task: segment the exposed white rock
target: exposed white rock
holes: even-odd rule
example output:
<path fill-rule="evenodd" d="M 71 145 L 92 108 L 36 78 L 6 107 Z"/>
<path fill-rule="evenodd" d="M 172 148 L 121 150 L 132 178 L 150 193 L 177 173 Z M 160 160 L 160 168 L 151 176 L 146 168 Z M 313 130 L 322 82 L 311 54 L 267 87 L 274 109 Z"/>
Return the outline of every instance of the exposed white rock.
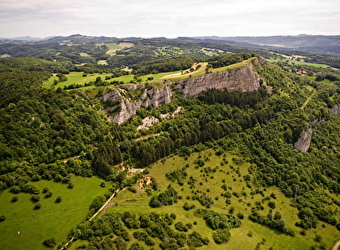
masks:
<path fill-rule="evenodd" d="M 146 129 L 148 129 L 153 126 L 159 122 L 159 119 L 155 118 L 157 117 L 150 116 L 145 118 L 142 121 L 142 125 L 139 125 L 137 128 L 137 130 Z"/>
<path fill-rule="evenodd" d="M 305 153 L 306 152 L 307 152 L 310 146 L 313 132 L 312 128 L 308 128 L 307 130 L 302 131 L 298 140 L 295 144 L 294 142 L 294 147 L 298 150 Z"/>
<path fill-rule="evenodd" d="M 257 58 L 246 66 L 225 71 L 217 73 L 213 73 L 172 83 L 168 82 L 163 84 L 158 83 L 134 84 L 128 84 L 121 88 L 117 89 L 105 94 L 101 98 L 102 101 L 109 101 L 113 102 L 118 101 L 120 102 L 113 107 L 109 107 L 106 111 L 111 111 L 115 114 L 111 121 L 121 124 L 128 120 L 135 115 L 138 109 L 150 107 L 157 108 L 163 104 L 167 104 L 171 102 L 172 92 L 171 88 L 175 89 L 185 97 L 193 97 L 197 96 L 201 93 L 210 89 L 216 89 L 232 91 L 241 91 L 243 92 L 254 91 L 266 84 L 260 77 L 253 67 L 261 68 L 261 64 L 266 62 L 261 58 Z M 133 99 L 128 98 L 126 93 L 129 91 L 137 91 L 141 90 L 138 96 Z"/>

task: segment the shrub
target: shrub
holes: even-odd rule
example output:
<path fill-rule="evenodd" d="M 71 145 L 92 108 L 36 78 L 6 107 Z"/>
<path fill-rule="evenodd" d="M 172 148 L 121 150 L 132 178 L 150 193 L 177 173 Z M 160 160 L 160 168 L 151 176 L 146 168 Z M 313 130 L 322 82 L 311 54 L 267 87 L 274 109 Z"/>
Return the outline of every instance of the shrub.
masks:
<path fill-rule="evenodd" d="M 6 217 L 4 215 L 0 215 L 0 222 L 2 222 L 6 220 Z"/>
<path fill-rule="evenodd" d="M 137 189 L 134 187 L 129 187 L 128 190 L 133 193 L 137 193 Z"/>
<path fill-rule="evenodd" d="M 62 201 L 62 197 L 60 196 L 58 196 L 55 201 L 55 203 L 60 203 Z"/>
<path fill-rule="evenodd" d="M 45 195 L 45 198 L 47 198 L 51 197 L 53 193 L 51 191 L 47 191 Z"/>
<path fill-rule="evenodd" d="M 11 202 L 15 202 L 18 201 L 18 196 L 13 196 L 11 200 Z"/>
<path fill-rule="evenodd" d="M 56 241 L 55 238 L 51 238 L 47 239 L 43 241 L 43 245 L 45 245 L 47 247 L 52 248 L 56 245 Z"/>
<path fill-rule="evenodd" d="M 215 241 L 216 244 L 220 244 L 228 242 L 231 236 L 229 230 L 227 229 L 219 229 L 215 231 L 212 236 L 214 241 Z"/>
<path fill-rule="evenodd" d="M 37 202 L 34 207 L 34 210 L 37 210 L 41 208 L 41 203 Z"/>
<path fill-rule="evenodd" d="M 36 202 L 38 202 L 40 200 L 40 196 L 38 195 L 32 195 L 31 200 L 31 201 Z"/>

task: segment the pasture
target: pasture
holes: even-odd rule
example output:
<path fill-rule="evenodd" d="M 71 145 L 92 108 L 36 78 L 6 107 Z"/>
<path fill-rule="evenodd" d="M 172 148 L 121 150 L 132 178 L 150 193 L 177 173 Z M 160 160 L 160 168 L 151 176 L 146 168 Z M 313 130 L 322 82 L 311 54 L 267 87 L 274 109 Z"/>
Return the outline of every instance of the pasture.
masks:
<path fill-rule="evenodd" d="M 97 73 L 93 74 L 88 74 L 85 76 L 83 76 L 83 72 L 69 72 L 71 73 L 64 75 L 67 77 L 67 81 L 62 82 L 58 82 L 57 85 L 54 85 L 54 81 L 59 79 L 55 74 L 51 77 L 44 83 L 43 84 L 44 87 L 49 89 L 53 87 L 57 89 L 57 88 L 61 88 L 74 84 L 78 84 L 83 85 L 88 82 L 95 81 L 98 76 L 100 76 L 104 80 L 106 76 L 110 76 L 112 74 L 101 74 Z"/>
<path fill-rule="evenodd" d="M 314 239 L 317 234 L 322 236 L 321 244 L 325 245 L 327 250 L 331 248 L 338 234 L 337 228 L 319 223 L 318 227 L 307 231 L 306 236 L 299 233 L 303 230 L 294 225 L 299 220 L 297 216 L 297 209 L 292 205 L 293 201 L 282 194 L 277 187 L 263 188 L 258 187 L 253 183 L 247 185 L 245 178 L 251 165 L 243 159 L 230 152 L 218 157 L 213 150 L 209 149 L 199 153 L 192 153 L 187 159 L 179 156 L 170 157 L 153 165 L 147 175 L 155 178 L 161 191 L 153 191 L 153 195 L 157 194 L 170 185 L 175 188 L 181 198 L 174 205 L 157 208 L 151 208 L 148 204 L 151 198 L 140 185 L 136 185 L 137 193 L 133 193 L 127 190 L 122 190 L 105 212 L 122 213 L 126 211 L 137 214 L 156 212 L 161 213 L 173 213 L 177 215 L 176 222 L 180 221 L 184 223 L 194 223 L 193 228 L 188 232 L 195 231 L 210 239 L 209 245 L 199 249 L 240 249 L 240 243 L 243 249 L 255 249 L 258 244 L 264 245 L 265 249 L 271 248 L 276 249 L 309 249 L 312 245 L 316 245 Z M 241 227 L 230 230 L 232 237 L 228 243 L 220 245 L 215 244 L 212 238 L 213 230 L 207 227 L 203 219 L 194 215 L 195 209 L 205 208 L 199 201 L 192 199 L 194 194 L 201 194 L 211 197 L 213 201 L 210 209 L 220 213 L 244 214 Z M 269 213 L 268 201 L 275 201 L 276 207 L 272 213 L 279 212 L 287 227 L 292 229 L 295 233 L 294 237 L 290 236 L 251 221 L 248 218 L 256 202 L 264 207 L 260 214 L 265 215 Z M 184 167 L 188 173 L 187 177 L 182 184 L 168 180 L 165 175 L 174 170 L 182 169 Z M 227 190 L 232 194 L 228 204 L 226 198 L 221 195 L 225 192 L 222 187 L 223 183 L 227 186 Z M 182 209 L 185 203 L 193 204 L 195 208 L 189 211 Z M 195 181 L 194 188 L 188 184 L 189 178 L 193 178 Z M 198 167 L 197 163 L 200 159 L 204 161 L 204 166 Z M 255 177 L 250 174 L 252 179 Z"/>
<path fill-rule="evenodd" d="M 107 188 L 99 187 L 102 180 L 96 177 L 87 178 L 72 176 L 71 180 L 74 185 L 74 189 L 69 189 L 66 184 L 56 183 L 57 182 L 43 180 L 31 183 L 40 190 L 40 198 L 39 202 L 41 205 L 41 209 L 34 209 L 35 205 L 31 200 L 32 194 L 22 193 L 16 194 L 10 193 L 8 189 L 2 193 L 0 197 L 0 214 L 6 215 L 6 220 L 0 223 L 0 241 L 2 250 L 33 249 L 46 249 L 42 243 L 45 240 L 54 237 L 58 245 L 67 238 L 67 235 L 71 229 L 83 220 L 89 211 L 89 206 L 94 198 L 107 192 Z M 52 196 L 46 199 L 41 191 L 46 187 L 52 192 Z M 54 203 L 59 195 L 62 199 L 60 203 Z M 18 200 L 14 202 L 11 201 L 13 196 L 17 196 Z"/>
<path fill-rule="evenodd" d="M 194 64 L 191 69 L 187 69 L 182 71 L 177 71 L 160 73 L 156 74 L 150 74 L 138 77 L 140 83 L 151 82 L 163 82 L 168 80 L 172 82 L 190 78 L 202 76 L 206 74 L 207 63 L 205 62 Z M 96 73 L 94 74 L 85 74 L 81 72 L 71 72 L 65 75 L 67 79 L 66 81 L 58 82 L 56 85 L 53 83 L 59 79 L 56 74 L 55 74 L 42 84 L 46 88 L 63 88 L 66 86 L 74 85 L 75 84 L 80 85 L 84 85 L 87 83 L 95 81 L 97 77 L 101 77 L 104 82 L 106 76 L 112 75 L 107 73 L 103 74 Z M 250 63 L 255 59 L 251 58 L 242 62 L 219 68 L 209 69 L 210 73 L 215 73 L 237 68 L 244 67 Z M 124 84 L 132 82 L 136 83 L 135 75 L 130 74 L 112 78 L 105 81 L 109 82 L 114 81 L 123 82 Z M 83 89 L 96 88 L 93 84 L 92 86 L 85 86 L 77 89 Z M 196 67 L 199 65 L 201 67 Z"/>

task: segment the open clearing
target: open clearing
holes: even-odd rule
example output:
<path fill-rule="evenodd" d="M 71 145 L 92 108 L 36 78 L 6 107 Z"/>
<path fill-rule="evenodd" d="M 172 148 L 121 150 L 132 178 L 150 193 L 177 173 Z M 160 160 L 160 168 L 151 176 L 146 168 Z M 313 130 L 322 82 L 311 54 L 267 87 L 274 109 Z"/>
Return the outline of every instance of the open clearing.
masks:
<path fill-rule="evenodd" d="M 105 44 L 109 49 L 106 53 L 110 55 L 115 55 L 116 51 L 126 48 L 130 48 L 134 46 L 134 44 L 129 42 L 122 42 L 120 43 L 105 43 Z"/>
<path fill-rule="evenodd" d="M 108 189 L 100 187 L 102 180 L 96 177 L 87 178 L 72 176 L 71 180 L 74 185 L 74 189 L 68 189 L 67 184 L 55 183 L 57 182 L 43 180 L 31 183 L 40 190 L 40 197 L 41 209 L 34 210 L 34 204 L 30 199 L 32 195 L 30 194 L 21 193 L 14 195 L 7 190 L 2 193 L 0 197 L 0 214 L 6 215 L 6 220 L 0 223 L 0 241 L 2 250 L 33 249 L 46 249 L 41 243 L 46 239 L 54 237 L 58 245 L 65 240 L 67 235 L 72 228 L 83 220 L 89 211 L 89 206 L 95 197 L 106 193 Z M 53 193 L 52 197 L 45 198 L 41 191 L 46 187 Z M 17 196 L 19 201 L 11 202 L 12 196 Z M 54 202 L 59 195 L 63 200 L 59 203 Z"/>
<path fill-rule="evenodd" d="M 177 156 L 168 158 L 153 165 L 148 175 L 155 178 L 161 191 L 165 190 L 168 185 L 174 187 L 181 197 L 178 202 L 170 206 L 163 206 L 159 208 L 151 208 L 148 204 L 151 198 L 144 190 L 140 188 L 140 184 L 136 184 L 137 193 L 133 193 L 127 190 L 121 191 L 117 197 L 113 198 L 106 211 L 107 212 L 122 213 L 127 211 L 137 214 L 156 212 L 161 213 L 173 213 L 177 215 L 176 222 L 180 221 L 184 223 L 197 223 L 189 232 L 196 231 L 210 239 L 209 245 L 199 249 L 240 249 L 240 243 L 243 249 L 255 249 L 256 245 L 265 239 L 264 250 L 269 248 L 278 249 L 308 249 L 315 244 L 314 238 L 316 234 L 322 235 L 322 242 L 326 245 L 326 249 L 330 249 L 334 245 L 338 235 L 336 228 L 321 222 L 316 229 L 308 230 L 305 236 L 299 233 L 303 230 L 294 225 L 299 220 L 297 216 L 297 209 L 291 206 L 292 200 L 286 197 L 276 187 L 264 188 L 257 188 L 253 183 L 251 188 L 246 185 L 244 178 L 251 164 L 231 153 L 221 156 L 216 156 L 214 150 L 206 150 L 200 153 L 193 153 L 187 159 Z M 228 244 L 216 245 L 212 238 L 212 230 L 206 226 L 204 220 L 194 215 L 195 209 L 206 208 L 196 200 L 191 199 L 195 190 L 212 198 L 214 202 L 209 209 L 222 213 L 229 213 L 231 206 L 234 210 L 234 214 L 241 213 L 245 215 L 240 228 L 230 230 L 232 236 Z M 277 204 L 273 212 L 279 211 L 287 226 L 295 232 L 295 237 L 288 236 L 277 231 L 250 221 L 248 217 L 255 202 L 260 202 L 265 209 L 259 213 L 266 215 L 269 211 L 268 200 L 263 200 L 273 194 L 277 199 L 269 198 Z M 183 185 L 170 181 L 166 178 L 165 174 L 185 167 L 189 176 L 184 180 Z M 230 205 L 226 204 L 226 199 L 220 195 L 225 191 L 220 187 L 224 184 L 229 187 L 229 191 L 233 193 Z M 182 206 L 187 202 L 196 206 L 193 210 L 185 211 Z M 197 180 L 193 189 L 188 183 L 190 176 Z M 195 162 L 199 159 L 204 159 L 205 165 L 199 168 Z M 153 195 L 158 194 L 160 191 L 153 191 Z M 250 194 L 257 189 L 258 193 Z M 208 171 L 215 168 L 215 172 Z M 170 226 L 175 230 L 174 225 Z"/>
<path fill-rule="evenodd" d="M 150 74 L 139 77 L 142 83 L 149 82 L 160 82 L 169 80 L 170 81 L 177 81 L 194 77 L 202 76 L 206 74 L 206 68 L 208 63 L 204 62 L 199 63 L 195 64 L 190 68 L 194 70 L 190 72 L 190 69 L 179 71 L 167 72 L 155 74 Z M 46 88 L 63 88 L 67 86 L 75 84 L 80 85 L 84 85 L 85 83 L 94 82 L 99 75 L 104 81 L 106 76 L 110 76 L 112 75 L 107 73 L 103 74 L 96 73 L 94 74 L 87 74 L 85 77 L 83 72 L 71 72 L 65 75 L 67 77 L 67 81 L 59 82 L 54 86 L 54 81 L 59 79 L 55 74 L 48 79 L 43 85 Z M 250 57 L 250 59 L 237 63 L 220 68 L 210 69 L 210 73 L 215 73 L 237 68 L 244 67 L 250 63 L 255 59 Z M 123 82 L 123 84 L 133 82 L 135 77 L 133 74 L 129 74 L 109 79 L 108 82 L 113 81 Z M 90 86 L 82 87 L 81 89 L 95 88 L 95 86 Z M 197 66 L 201 66 L 198 69 Z"/>
<path fill-rule="evenodd" d="M 54 80 L 58 80 L 59 79 L 55 74 L 50 78 L 43 84 L 44 87 L 50 89 L 48 88 L 52 88 L 53 85 L 57 90 L 57 88 L 61 88 L 74 84 L 78 84 L 83 85 L 91 81 L 95 81 L 98 76 L 100 76 L 104 81 L 106 75 L 107 76 L 112 75 L 110 74 L 101 74 L 97 73 L 93 74 L 88 74 L 87 76 L 83 76 L 83 72 L 71 72 L 71 73 L 64 75 L 67 77 L 67 81 L 61 82 L 54 86 Z"/>

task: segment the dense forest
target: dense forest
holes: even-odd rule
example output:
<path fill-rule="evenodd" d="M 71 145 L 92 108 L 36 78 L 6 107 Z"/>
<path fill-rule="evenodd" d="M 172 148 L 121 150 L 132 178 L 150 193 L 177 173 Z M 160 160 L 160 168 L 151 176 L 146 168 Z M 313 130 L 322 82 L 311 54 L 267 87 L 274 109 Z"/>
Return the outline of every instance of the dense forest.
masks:
<path fill-rule="evenodd" d="M 5 203 L 13 206 L 28 193 L 36 213 L 43 211 L 44 203 L 52 194 L 48 187 L 40 190 L 39 183 L 56 183 L 64 185 L 71 191 L 74 187 L 74 176 L 85 178 L 100 178 L 102 188 L 107 188 L 107 194 L 96 197 L 88 207 L 88 214 L 65 233 L 62 239 L 54 236 L 37 240 L 41 249 L 55 247 L 62 248 L 68 240 L 74 241 L 73 249 L 210 249 L 232 241 L 236 230 L 246 230 L 249 239 L 254 235 L 246 225 L 261 225 L 283 237 L 289 237 L 313 249 L 325 249 L 333 244 L 313 230 L 326 228 L 338 236 L 340 231 L 339 209 L 340 203 L 340 172 L 339 168 L 340 116 L 330 109 L 340 106 L 340 71 L 334 68 L 305 65 L 292 65 L 283 61 L 276 63 L 266 63 L 253 68 L 266 84 L 255 91 L 247 92 L 210 89 L 193 98 L 185 98 L 177 91 L 170 102 L 155 109 L 150 107 L 139 110 L 136 115 L 121 125 L 111 122 L 106 111 L 112 103 L 101 102 L 100 97 L 114 89 L 115 85 L 106 86 L 102 73 L 108 73 L 107 80 L 134 75 L 135 79 L 145 75 L 155 77 L 161 72 L 183 72 L 199 62 L 206 62 L 209 67 L 216 69 L 239 63 L 256 56 L 271 57 L 273 52 L 250 48 L 243 51 L 241 47 L 230 45 L 142 39 L 130 41 L 134 46 L 117 49 L 116 54 L 107 54 L 109 45 L 95 41 L 79 44 L 45 43 L 43 47 L 34 44 L 0 44 L 0 54 L 9 54 L 11 58 L 0 60 L 0 190 L 4 198 L 8 193 L 12 200 Z M 66 81 L 72 72 L 82 72 L 84 78 L 89 74 L 99 74 L 91 88 L 66 91 L 55 87 L 48 88 L 43 85 L 54 74 Z M 132 202 L 136 200 L 144 200 L 148 211 L 141 211 L 132 206 L 122 207 L 121 212 L 115 212 L 115 197 L 126 197 Z M 312 129 L 313 133 L 307 152 L 300 152 L 294 146 L 306 129 Z M 337 67 L 338 57 L 309 54 L 309 60 Z M 214 187 L 207 184 L 209 180 L 221 178 L 217 173 L 234 179 L 234 184 L 222 180 L 218 183 L 219 193 L 213 196 Z M 181 159 L 161 176 L 154 173 L 173 158 Z M 143 119 L 154 116 L 159 122 L 147 128 L 139 129 Z M 10 216 L 0 210 L 0 226 L 9 227 Z M 111 202 L 104 212 L 96 216 L 96 211 L 110 198 Z M 279 211 L 281 201 L 275 196 L 281 195 L 290 205 Z M 190 214 L 198 219 L 189 222 L 182 221 L 183 214 Z M 265 244 L 265 236 L 259 232 L 262 242 L 254 244 L 256 249 Z M 140 90 L 130 87 L 124 89 L 126 96 Z M 294 211 L 295 221 L 286 219 L 288 211 Z M 237 192 L 236 177 L 244 187 Z M 296 73 L 302 70 L 308 71 L 308 75 L 302 76 Z M 60 195 L 53 206 L 64 201 Z M 107 60 L 107 64 L 99 65 L 97 60 Z M 223 199 L 223 209 L 217 205 Z M 157 84 L 162 85 L 167 81 L 160 80 Z M 170 116 L 179 109 L 179 115 Z M 107 39 L 106 43 L 119 42 Z M 117 80 L 122 87 L 126 83 Z M 309 243 L 303 243 L 306 236 Z M 276 194 L 268 190 L 278 190 Z"/>

